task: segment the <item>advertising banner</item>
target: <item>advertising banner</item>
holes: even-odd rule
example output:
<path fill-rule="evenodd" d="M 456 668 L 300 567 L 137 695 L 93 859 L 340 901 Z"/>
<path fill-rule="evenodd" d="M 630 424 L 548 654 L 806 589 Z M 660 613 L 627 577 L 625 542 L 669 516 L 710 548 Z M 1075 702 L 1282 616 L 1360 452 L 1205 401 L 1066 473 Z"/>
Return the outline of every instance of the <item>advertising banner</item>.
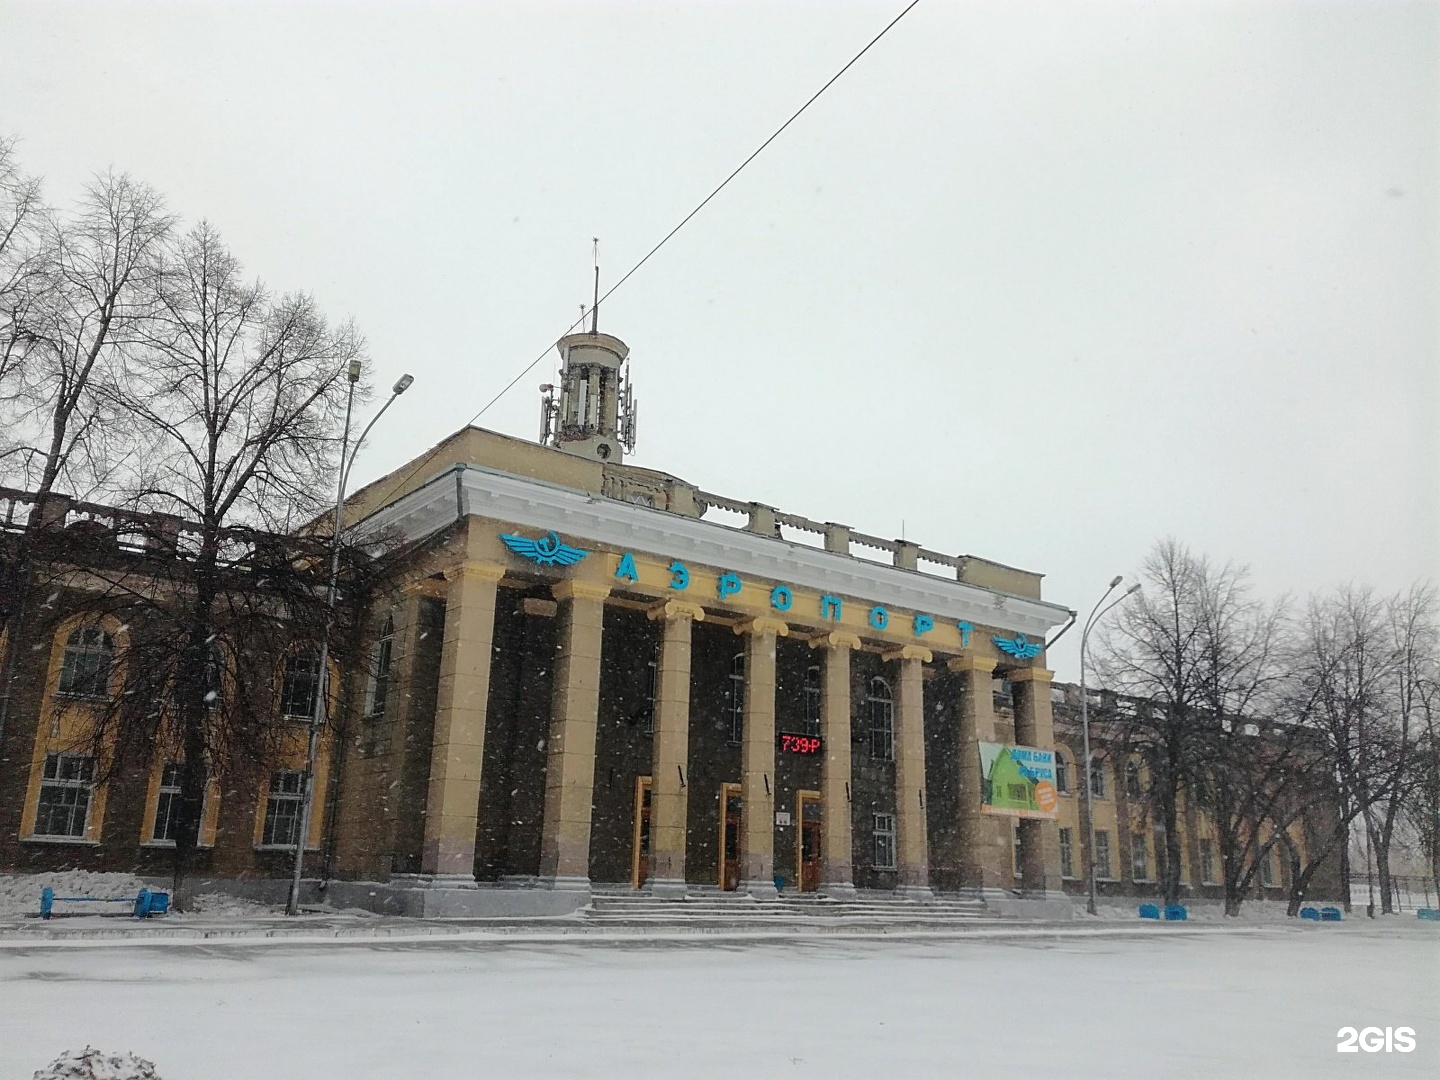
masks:
<path fill-rule="evenodd" d="M 1056 784 L 1054 751 L 1024 746 L 979 742 L 981 776 L 981 813 L 1027 818 L 1055 819 L 1058 814 L 1058 796 Z"/>

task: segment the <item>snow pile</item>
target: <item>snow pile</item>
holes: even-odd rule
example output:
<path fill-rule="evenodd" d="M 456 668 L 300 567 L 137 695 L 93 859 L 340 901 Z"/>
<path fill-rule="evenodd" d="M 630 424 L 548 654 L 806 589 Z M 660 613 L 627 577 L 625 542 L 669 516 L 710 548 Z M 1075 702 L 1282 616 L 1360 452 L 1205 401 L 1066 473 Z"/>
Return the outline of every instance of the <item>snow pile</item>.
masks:
<path fill-rule="evenodd" d="M 273 905 L 257 900 L 244 898 L 217 892 L 210 892 L 194 895 L 192 902 L 192 912 L 206 917 L 245 918 L 270 917 L 284 913 L 284 905 Z"/>
<path fill-rule="evenodd" d="M 67 1051 L 48 1066 L 33 1073 L 33 1080 L 160 1080 L 154 1064 L 131 1053 L 107 1054 L 87 1046 L 82 1052 Z"/>
<path fill-rule="evenodd" d="M 143 880 L 128 873 L 96 873 L 79 870 L 69 870 L 50 873 L 19 875 L 0 875 L 0 915 L 38 914 L 42 889 L 47 886 L 53 889 L 57 897 L 88 896 L 111 898 L 127 897 L 133 899 L 146 884 Z M 99 905 L 94 915 L 106 910 L 105 906 Z M 98 905 L 75 905 L 89 909 Z"/>

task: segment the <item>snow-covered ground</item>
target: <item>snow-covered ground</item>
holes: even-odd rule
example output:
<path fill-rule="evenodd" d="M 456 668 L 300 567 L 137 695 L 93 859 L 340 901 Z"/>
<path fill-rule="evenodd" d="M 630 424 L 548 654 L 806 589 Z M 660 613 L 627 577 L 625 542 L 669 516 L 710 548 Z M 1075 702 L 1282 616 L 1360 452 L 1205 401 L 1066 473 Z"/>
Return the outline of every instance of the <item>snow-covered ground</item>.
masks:
<path fill-rule="evenodd" d="M 709 942 L 614 946 L 565 942 L 499 945 L 494 942 L 295 944 L 265 942 L 45 945 L 10 941 L 0 953 L 0 1077 L 27 1077 L 68 1049 L 127 1050 L 152 1061 L 163 1080 L 456 1077 L 917 1077 L 1036 1076 L 1054 1078 L 1433 1077 L 1440 1073 L 1440 926 L 1390 921 L 1197 929 L 1156 927 L 1134 938 L 1097 938 L 1093 928 L 1011 940 L 872 942 L 809 939 L 788 945 Z M 1413 1053 L 1337 1054 L 1338 1028 L 1412 1026 L 1418 1046 Z"/>

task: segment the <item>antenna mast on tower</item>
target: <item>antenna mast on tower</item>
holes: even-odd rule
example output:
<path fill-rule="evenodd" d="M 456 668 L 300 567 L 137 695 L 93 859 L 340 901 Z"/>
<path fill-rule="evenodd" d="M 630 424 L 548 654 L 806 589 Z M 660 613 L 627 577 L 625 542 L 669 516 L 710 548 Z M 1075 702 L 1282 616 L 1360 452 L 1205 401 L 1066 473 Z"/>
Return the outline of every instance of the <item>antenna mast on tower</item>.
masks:
<path fill-rule="evenodd" d="M 598 257 L 598 238 L 592 238 L 592 259 L 594 267 L 594 286 L 593 301 L 591 309 L 591 334 L 598 333 L 599 278 L 600 272 Z"/>

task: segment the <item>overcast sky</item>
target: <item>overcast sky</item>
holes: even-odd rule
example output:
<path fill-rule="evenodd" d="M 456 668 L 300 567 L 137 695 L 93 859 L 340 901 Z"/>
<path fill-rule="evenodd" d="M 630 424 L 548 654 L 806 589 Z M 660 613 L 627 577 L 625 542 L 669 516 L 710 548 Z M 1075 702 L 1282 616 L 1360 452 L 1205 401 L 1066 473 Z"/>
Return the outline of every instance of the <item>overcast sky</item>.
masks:
<path fill-rule="evenodd" d="M 601 309 L 601 328 L 629 342 L 641 412 L 636 463 L 672 472 L 710 491 L 1044 572 L 1046 598 L 1087 611 L 1114 573 L 1132 573 L 1157 538 L 1171 534 L 1217 559 L 1248 564 L 1262 593 L 1301 595 L 1352 580 L 1391 590 L 1440 574 L 1440 262 L 1437 257 L 1440 7 L 1433 3 L 922 3 Z M 366 482 L 461 427 L 575 318 L 590 292 L 590 237 L 601 237 L 602 278 L 612 283 L 905 5 L 887 4 L 0 4 L 0 133 L 19 135 L 22 164 L 45 177 L 52 201 L 72 200 L 91 172 L 113 165 L 155 185 L 186 220 L 212 220 L 251 271 L 277 290 L 310 290 L 333 317 L 355 316 L 368 338 L 378 385 L 411 371 L 417 382 L 384 419 L 356 470 Z M 537 437 L 538 391 L 555 369 L 553 352 L 479 422 L 509 435 Z M 1062 678 L 1077 677 L 1077 633 L 1050 656 Z"/>

